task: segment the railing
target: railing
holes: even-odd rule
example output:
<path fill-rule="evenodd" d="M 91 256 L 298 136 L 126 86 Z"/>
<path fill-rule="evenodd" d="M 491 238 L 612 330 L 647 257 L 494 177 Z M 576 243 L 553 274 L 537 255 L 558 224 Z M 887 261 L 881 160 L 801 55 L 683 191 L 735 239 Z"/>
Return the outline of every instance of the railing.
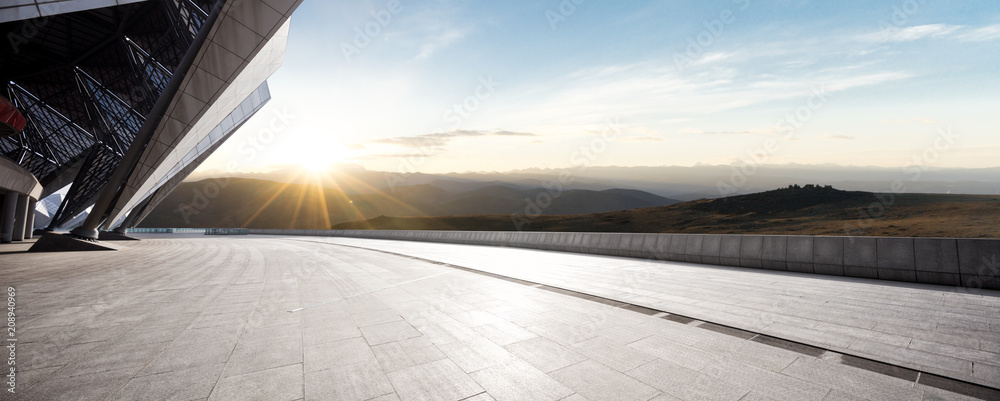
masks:
<path fill-rule="evenodd" d="M 210 229 L 204 229 L 204 235 L 248 235 L 248 229 L 244 228 L 212 228 Z"/>

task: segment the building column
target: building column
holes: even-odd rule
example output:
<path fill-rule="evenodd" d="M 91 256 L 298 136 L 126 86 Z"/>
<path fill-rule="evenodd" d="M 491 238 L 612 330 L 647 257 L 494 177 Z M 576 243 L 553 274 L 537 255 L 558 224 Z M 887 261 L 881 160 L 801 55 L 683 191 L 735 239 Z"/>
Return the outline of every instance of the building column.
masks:
<path fill-rule="evenodd" d="M 29 199 L 27 210 L 26 221 L 24 232 L 24 239 L 32 239 L 33 237 L 35 214 L 37 200 L 30 198 Z"/>
<path fill-rule="evenodd" d="M 2 209 L 0 209 L 0 243 L 10 243 L 12 240 L 17 197 L 18 193 L 11 191 L 7 191 L 4 195 Z"/>
<path fill-rule="evenodd" d="M 12 241 L 23 241 L 26 221 L 27 209 L 29 196 L 25 194 L 17 194 L 12 236 Z"/>

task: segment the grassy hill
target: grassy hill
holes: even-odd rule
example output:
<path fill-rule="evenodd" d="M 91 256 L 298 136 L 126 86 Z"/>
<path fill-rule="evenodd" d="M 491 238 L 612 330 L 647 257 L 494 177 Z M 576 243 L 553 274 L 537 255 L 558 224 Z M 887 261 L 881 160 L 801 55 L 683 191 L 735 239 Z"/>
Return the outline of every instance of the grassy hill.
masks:
<path fill-rule="evenodd" d="M 1000 237 L 1000 195 L 901 194 L 897 195 L 852 191 L 841 191 L 827 187 L 808 186 L 804 188 L 791 187 L 759 193 L 725 198 L 679 203 L 667 206 L 588 214 L 527 216 L 530 221 L 522 225 L 521 230 L 542 231 L 713 233 L 758 234 L 844 235 L 991 238 Z M 406 217 L 383 217 L 334 225 L 336 229 L 494 230 L 500 231 L 516 230 L 517 226 L 509 213 L 489 215 L 420 218 Z"/>

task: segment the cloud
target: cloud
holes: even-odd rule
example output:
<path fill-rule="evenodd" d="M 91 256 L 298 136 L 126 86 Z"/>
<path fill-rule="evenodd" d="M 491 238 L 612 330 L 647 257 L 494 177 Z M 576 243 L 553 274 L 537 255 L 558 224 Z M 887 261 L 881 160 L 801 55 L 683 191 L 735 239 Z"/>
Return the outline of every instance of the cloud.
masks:
<path fill-rule="evenodd" d="M 628 137 L 622 138 L 623 141 L 644 142 L 662 142 L 667 140 L 661 137 L 647 136 L 634 136 L 632 137 Z"/>
<path fill-rule="evenodd" d="M 420 135 L 395 137 L 379 139 L 367 142 L 370 144 L 377 144 L 388 145 L 411 148 L 440 148 L 448 142 L 456 138 L 469 137 L 487 137 L 491 136 L 514 137 L 535 137 L 539 135 L 530 133 L 501 130 L 490 131 L 480 130 L 455 130 L 450 132 L 426 134 Z"/>
<path fill-rule="evenodd" d="M 907 42 L 919 40 L 927 38 L 935 38 L 947 36 L 961 29 L 962 26 L 943 24 L 929 24 L 900 28 L 886 28 L 880 31 L 861 36 L 861 41 L 874 42 Z"/>
<path fill-rule="evenodd" d="M 416 57 L 418 59 L 423 60 L 428 58 L 437 51 L 447 47 L 457 42 L 463 38 L 468 34 L 468 30 L 452 28 L 442 31 L 440 31 L 428 36 L 420 46 L 420 50 Z"/>
<path fill-rule="evenodd" d="M 684 128 L 678 131 L 680 134 L 697 135 L 776 135 L 782 132 L 775 126 L 762 128 L 736 131 L 708 131 L 692 128 Z"/>
<path fill-rule="evenodd" d="M 903 125 L 919 123 L 924 124 L 938 124 L 942 122 L 942 121 L 930 118 L 910 118 L 906 119 L 898 119 L 879 121 L 880 124 L 899 125 Z"/>
<path fill-rule="evenodd" d="M 976 28 L 958 25 L 938 24 L 923 25 L 901 28 L 886 28 L 881 31 L 862 35 L 859 40 L 866 42 L 893 42 L 898 43 L 909 42 L 931 38 L 953 38 L 965 42 L 982 42 L 1000 39 L 1000 24 L 992 25 Z"/>
<path fill-rule="evenodd" d="M 963 33 L 958 36 L 958 39 L 967 42 L 980 42 L 1000 39 L 1000 24 L 977 28 L 969 32 Z"/>
<path fill-rule="evenodd" d="M 351 150 L 363 150 L 368 148 L 363 144 L 347 144 L 346 147 Z"/>
<path fill-rule="evenodd" d="M 396 158 L 423 158 L 430 157 L 430 154 L 420 153 L 391 153 L 387 154 L 375 154 L 360 156 L 353 159 L 356 160 L 371 160 L 375 159 Z"/>
<path fill-rule="evenodd" d="M 850 136 L 842 135 L 825 134 L 820 137 L 820 139 L 827 140 L 854 140 L 855 138 Z"/>

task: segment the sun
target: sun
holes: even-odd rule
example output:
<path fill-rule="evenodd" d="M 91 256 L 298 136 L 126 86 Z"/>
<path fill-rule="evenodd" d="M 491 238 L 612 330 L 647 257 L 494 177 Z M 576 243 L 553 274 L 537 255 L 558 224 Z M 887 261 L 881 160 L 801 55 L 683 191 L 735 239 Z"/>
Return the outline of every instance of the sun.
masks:
<path fill-rule="evenodd" d="M 334 164 L 348 161 L 351 157 L 350 151 L 342 144 L 317 143 L 312 146 L 308 146 L 298 149 L 294 158 L 294 163 L 311 172 L 323 172 L 329 170 Z"/>
<path fill-rule="evenodd" d="M 311 172 L 321 172 L 327 170 L 334 161 L 327 159 L 319 157 L 310 157 L 308 158 L 304 158 L 298 161 L 298 163 L 302 168 Z"/>

